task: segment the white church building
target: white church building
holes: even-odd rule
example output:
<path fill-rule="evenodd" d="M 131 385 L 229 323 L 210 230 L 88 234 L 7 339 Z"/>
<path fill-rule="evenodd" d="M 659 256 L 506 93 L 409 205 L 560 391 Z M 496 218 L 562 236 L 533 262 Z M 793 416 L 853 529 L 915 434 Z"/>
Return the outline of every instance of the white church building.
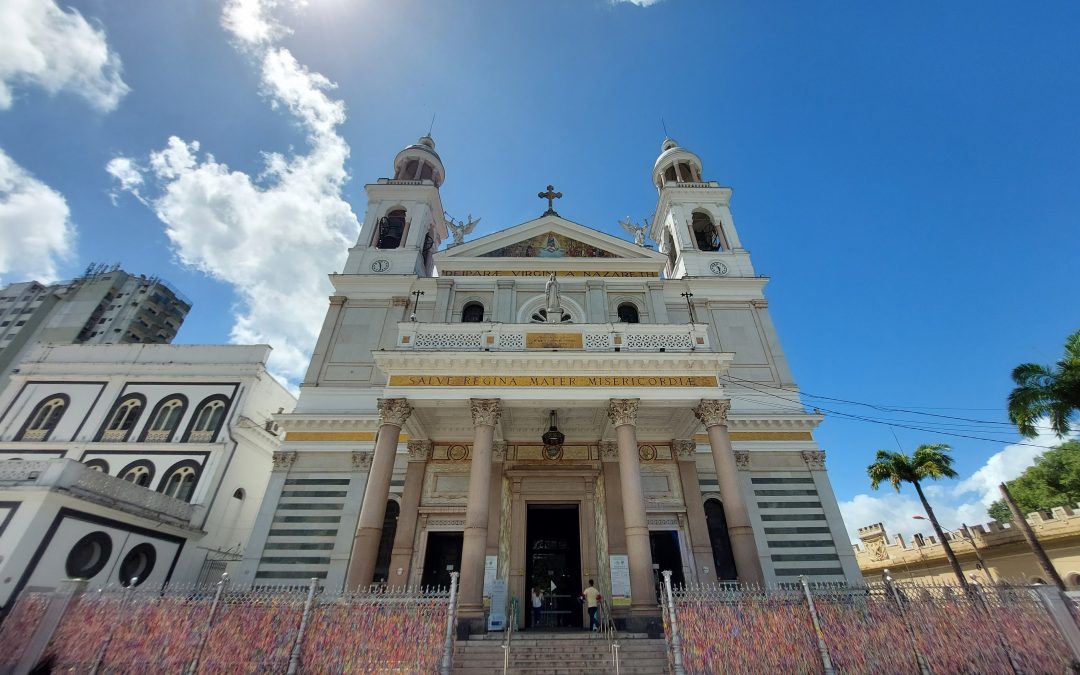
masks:
<path fill-rule="evenodd" d="M 296 399 L 266 371 L 269 346 L 146 345 L 41 345 L 31 348 L 0 395 L 0 609 L 6 612 L 21 590 L 58 588 L 66 578 L 87 578 L 91 588 L 112 585 L 159 587 L 166 583 L 212 583 L 238 565 L 257 514 L 281 435 L 271 416 L 291 410 Z"/>
<path fill-rule="evenodd" d="M 524 603 L 532 587 L 546 590 L 543 626 L 581 625 L 576 597 L 591 577 L 611 601 L 619 621 L 630 627 L 656 620 L 656 573 L 671 569 L 676 583 L 730 580 L 778 584 L 809 580 L 857 583 L 861 579 L 813 431 L 823 418 L 796 405 L 777 405 L 775 394 L 797 399 L 798 387 L 785 359 L 763 291 L 769 279 L 757 275 L 730 213 L 731 189 L 705 179 L 700 158 L 667 138 L 651 172 L 659 197 L 651 224 L 624 224 L 636 241 L 624 240 L 559 215 L 553 187 L 540 194 L 547 209 L 536 219 L 464 243 L 472 224 L 446 220 L 440 193 L 446 170 L 429 136 L 396 155 L 392 177 L 367 185 L 368 211 L 343 273 L 331 275 L 334 291 L 295 411 L 274 417 L 286 433 L 237 581 L 250 585 L 296 583 L 317 576 L 330 588 L 449 583 L 450 571 L 460 571 L 461 625 L 482 631 L 492 589 L 502 587 Z"/>

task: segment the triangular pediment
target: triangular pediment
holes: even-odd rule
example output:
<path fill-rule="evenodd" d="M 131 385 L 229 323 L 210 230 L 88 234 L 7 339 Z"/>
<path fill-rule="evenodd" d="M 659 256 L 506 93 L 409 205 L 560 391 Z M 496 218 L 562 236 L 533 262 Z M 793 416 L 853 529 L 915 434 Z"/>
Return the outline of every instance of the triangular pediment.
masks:
<path fill-rule="evenodd" d="M 549 215 L 458 245 L 453 245 L 438 254 L 437 258 L 533 258 L 556 259 L 562 258 L 579 259 L 648 259 L 662 256 L 654 251 L 608 234 L 565 219 L 559 216 Z"/>

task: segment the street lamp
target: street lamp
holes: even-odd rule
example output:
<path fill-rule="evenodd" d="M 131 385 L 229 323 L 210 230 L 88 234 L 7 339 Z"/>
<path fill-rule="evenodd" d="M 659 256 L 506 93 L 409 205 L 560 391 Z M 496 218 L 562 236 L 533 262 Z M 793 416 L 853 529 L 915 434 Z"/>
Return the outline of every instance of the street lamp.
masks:
<path fill-rule="evenodd" d="M 966 525 L 963 522 L 960 528 L 953 530 L 947 530 L 945 534 L 956 532 L 961 532 L 961 538 L 967 541 L 971 546 L 978 562 L 978 567 L 982 569 L 985 573 L 989 582 L 993 583 L 994 579 L 988 567 L 983 558 L 979 549 Z M 925 516 L 919 515 L 915 515 L 911 518 L 919 520 L 929 520 Z"/>

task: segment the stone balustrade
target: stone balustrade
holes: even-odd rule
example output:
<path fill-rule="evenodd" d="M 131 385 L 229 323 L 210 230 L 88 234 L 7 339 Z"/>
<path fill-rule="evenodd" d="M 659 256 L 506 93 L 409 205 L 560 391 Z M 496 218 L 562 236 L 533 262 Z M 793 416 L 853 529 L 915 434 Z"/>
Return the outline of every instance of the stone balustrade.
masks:
<path fill-rule="evenodd" d="M 493 322 L 471 323 L 434 323 L 404 322 L 399 324 L 397 349 L 402 350 L 441 351 L 516 351 L 547 350 L 601 352 L 623 351 L 634 352 L 678 352 L 711 351 L 706 327 L 702 324 L 637 324 L 625 323 L 579 324 L 560 323 L 550 324 L 508 324 Z"/>

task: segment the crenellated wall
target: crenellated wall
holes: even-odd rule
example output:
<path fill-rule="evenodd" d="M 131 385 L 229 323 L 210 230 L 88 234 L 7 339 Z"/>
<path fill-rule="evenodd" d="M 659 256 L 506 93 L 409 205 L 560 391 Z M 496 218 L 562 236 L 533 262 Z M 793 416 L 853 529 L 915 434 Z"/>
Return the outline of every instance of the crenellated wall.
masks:
<path fill-rule="evenodd" d="M 944 549 L 936 536 L 915 535 L 909 543 L 899 533 L 890 539 L 882 522 L 858 528 L 860 543 L 853 546 L 859 567 L 867 580 L 879 580 L 887 568 L 895 579 L 912 580 L 946 580 L 953 577 Z M 994 579 L 1022 580 L 1026 582 L 1045 581 L 1044 574 L 1026 542 L 1020 529 L 1012 524 L 993 521 L 982 525 L 966 526 L 945 534 L 965 573 L 982 581 L 986 579 L 973 546 L 977 548 Z M 1026 518 L 1058 572 L 1069 586 L 1080 586 L 1080 503 L 1077 508 L 1057 507 L 1048 512 L 1030 513 Z"/>

